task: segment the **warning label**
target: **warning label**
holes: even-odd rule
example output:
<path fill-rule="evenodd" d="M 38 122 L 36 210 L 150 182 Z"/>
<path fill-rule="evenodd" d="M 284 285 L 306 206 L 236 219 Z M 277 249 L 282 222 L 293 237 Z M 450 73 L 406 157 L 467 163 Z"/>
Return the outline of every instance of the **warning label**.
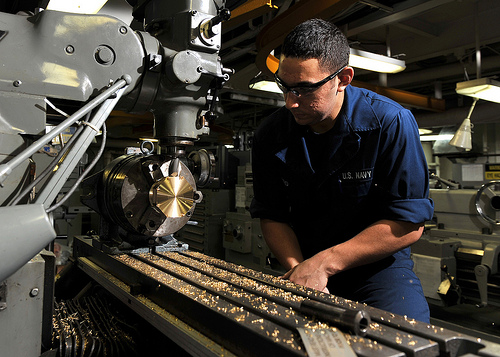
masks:
<path fill-rule="evenodd" d="M 485 179 L 488 180 L 500 180 L 500 164 L 486 164 L 485 167 Z"/>

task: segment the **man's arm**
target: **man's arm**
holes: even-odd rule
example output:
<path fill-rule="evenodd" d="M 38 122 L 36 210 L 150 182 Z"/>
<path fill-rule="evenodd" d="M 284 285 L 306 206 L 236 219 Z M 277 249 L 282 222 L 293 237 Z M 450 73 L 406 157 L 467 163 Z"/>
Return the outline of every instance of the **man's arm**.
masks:
<path fill-rule="evenodd" d="M 288 224 L 267 219 L 262 219 L 260 220 L 262 232 L 267 244 L 280 263 L 285 269 L 289 270 L 291 269 L 304 260 L 299 246 L 297 238 L 293 230 Z"/>
<path fill-rule="evenodd" d="M 359 266 L 372 263 L 391 255 L 400 250 L 416 242 L 420 237 L 423 231 L 423 224 L 417 224 L 399 221 L 381 220 L 368 227 L 353 238 L 347 241 L 322 251 L 310 258 L 293 267 L 283 277 L 295 283 L 319 290 L 327 292 L 326 287 L 329 277 L 346 270 Z"/>

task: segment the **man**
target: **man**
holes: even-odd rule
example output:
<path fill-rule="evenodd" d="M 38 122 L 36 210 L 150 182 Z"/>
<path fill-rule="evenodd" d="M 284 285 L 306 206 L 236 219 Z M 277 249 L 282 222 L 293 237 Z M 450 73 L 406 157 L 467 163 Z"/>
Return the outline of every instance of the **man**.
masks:
<path fill-rule="evenodd" d="M 252 217 L 259 217 L 266 242 L 279 261 L 288 271 L 283 277 L 293 282 L 425 322 L 429 322 L 429 311 L 419 280 L 413 272 L 409 246 L 420 238 L 425 220 L 432 219 L 433 203 L 428 197 L 428 179 L 427 166 L 418 135 L 418 128 L 412 114 L 393 101 L 369 91 L 350 86 L 355 71 L 348 65 L 349 47 L 345 36 L 333 25 L 323 20 L 313 19 L 298 25 L 286 38 L 282 46 L 279 67 L 274 77 L 284 93 L 285 105 L 263 122 L 255 133 L 253 151 L 254 198 L 251 208 Z"/>

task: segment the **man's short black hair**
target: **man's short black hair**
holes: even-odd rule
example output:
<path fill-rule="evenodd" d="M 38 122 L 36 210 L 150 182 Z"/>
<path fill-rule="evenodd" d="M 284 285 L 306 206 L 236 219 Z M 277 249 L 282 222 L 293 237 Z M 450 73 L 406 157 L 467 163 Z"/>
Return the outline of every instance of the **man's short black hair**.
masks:
<path fill-rule="evenodd" d="M 310 19 L 296 26 L 286 37 L 281 49 L 281 56 L 307 59 L 316 58 L 324 69 L 333 72 L 348 64 L 350 51 L 347 39 L 343 33 L 333 24 L 321 19 Z"/>

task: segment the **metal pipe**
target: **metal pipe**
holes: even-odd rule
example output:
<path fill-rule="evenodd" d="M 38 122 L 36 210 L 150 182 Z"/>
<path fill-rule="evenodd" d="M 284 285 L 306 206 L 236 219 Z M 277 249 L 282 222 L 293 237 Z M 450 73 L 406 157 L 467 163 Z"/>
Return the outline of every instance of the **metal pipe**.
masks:
<path fill-rule="evenodd" d="M 123 94 L 125 89 L 123 88 L 111 93 L 112 94 L 116 93 L 116 97 L 112 99 L 106 99 L 108 102 L 103 103 L 86 127 L 75 143 L 74 147 L 70 151 L 65 160 L 61 163 L 59 168 L 46 184 L 44 185 L 43 189 L 35 200 L 35 202 L 41 202 L 45 205 L 50 205 L 57 196 L 57 195 L 82 156 L 90 145 L 93 139 Z"/>
<path fill-rule="evenodd" d="M 478 9 L 478 1 L 476 0 L 474 6 L 474 13 L 475 37 L 476 59 L 476 69 L 477 73 L 476 77 L 477 79 L 481 78 L 481 52 L 479 38 L 479 30 Z"/>
<path fill-rule="evenodd" d="M 126 85 L 131 83 L 131 77 L 127 75 L 123 77 L 113 85 L 68 118 L 51 131 L 43 136 L 7 163 L 0 165 L 0 186 L 12 171 L 15 168 L 21 164 L 35 153 L 54 137 L 58 135 L 72 125 L 90 111 L 96 107 L 118 90 Z"/>
<path fill-rule="evenodd" d="M 365 336 L 368 328 L 371 322 L 371 319 L 368 313 L 362 310 L 347 309 L 308 299 L 304 299 L 300 305 L 299 310 L 305 314 L 311 315 L 320 319 L 346 328 L 359 336 Z"/>

